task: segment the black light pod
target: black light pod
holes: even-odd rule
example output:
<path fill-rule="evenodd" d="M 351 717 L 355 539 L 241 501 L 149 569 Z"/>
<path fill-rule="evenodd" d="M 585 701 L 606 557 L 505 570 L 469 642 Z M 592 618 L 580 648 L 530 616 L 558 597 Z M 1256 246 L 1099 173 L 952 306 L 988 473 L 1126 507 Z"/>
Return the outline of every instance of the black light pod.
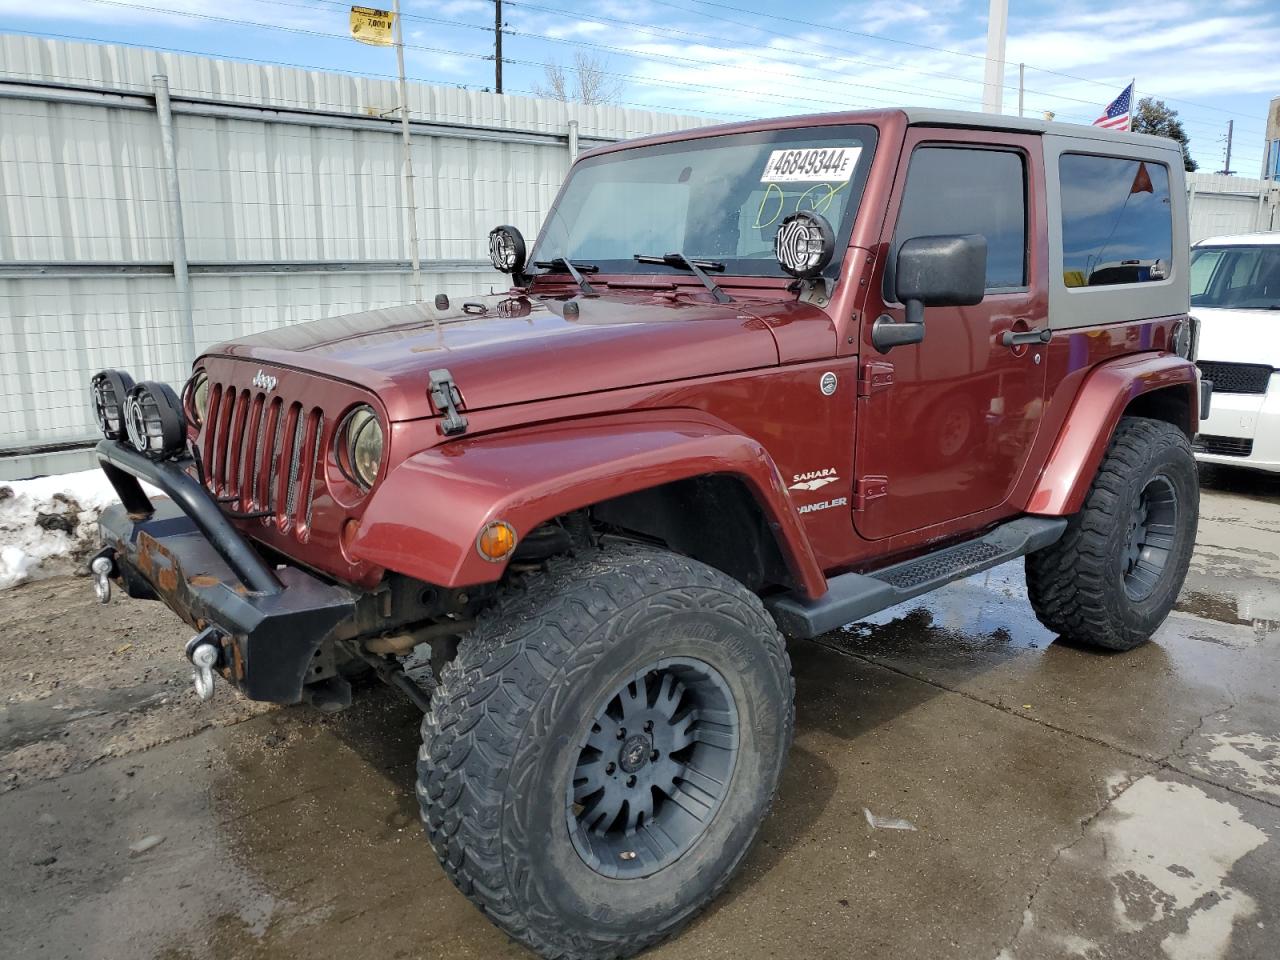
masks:
<path fill-rule="evenodd" d="M 123 405 L 128 394 L 134 388 L 134 381 L 130 375 L 122 371 L 109 369 L 101 371 L 91 378 L 91 398 L 95 416 L 99 428 L 107 439 L 118 440 L 126 439 L 126 432 L 123 411 Z"/>
<path fill-rule="evenodd" d="M 124 399 L 123 417 L 129 442 L 141 453 L 153 459 L 164 459 L 182 452 L 185 446 L 186 426 L 181 401 L 173 389 L 166 384 L 146 381 L 134 386 Z"/>
<path fill-rule="evenodd" d="M 527 248 L 521 232 L 512 225 L 500 225 L 489 232 L 489 254 L 493 267 L 500 272 L 518 276 L 522 275 L 526 262 Z"/>
<path fill-rule="evenodd" d="M 831 261 L 835 248 L 834 232 L 829 222 L 821 215 L 812 211 L 797 211 L 784 219 L 779 226 L 774 239 L 775 256 L 784 271 L 794 277 L 807 280 L 817 279 Z"/>

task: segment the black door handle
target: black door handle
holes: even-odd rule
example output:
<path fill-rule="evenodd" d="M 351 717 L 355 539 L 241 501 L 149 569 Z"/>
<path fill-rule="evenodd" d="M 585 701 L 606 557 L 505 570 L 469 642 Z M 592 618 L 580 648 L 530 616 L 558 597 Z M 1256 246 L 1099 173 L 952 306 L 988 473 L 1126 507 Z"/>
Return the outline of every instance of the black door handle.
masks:
<path fill-rule="evenodd" d="M 1051 341 L 1054 332 L 1050 329 L 1046 328 L 1039 330 L 1032 330 L 1017 332 L 1010 330 L 1003 333 L 1000 341 L 1003 346 L 1012 347 L 1034 344 L 1043 344 Z"/>

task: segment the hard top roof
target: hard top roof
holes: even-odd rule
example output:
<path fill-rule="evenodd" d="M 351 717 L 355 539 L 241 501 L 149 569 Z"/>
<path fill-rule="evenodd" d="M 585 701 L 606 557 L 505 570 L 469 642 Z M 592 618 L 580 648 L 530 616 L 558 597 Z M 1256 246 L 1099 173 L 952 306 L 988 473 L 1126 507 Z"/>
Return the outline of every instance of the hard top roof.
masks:
<path fill-rule="evenodd" d="M 689 128 L 601 146 L 584 152 L 583 156 L 596 155 L 639 146 L 730 134 L 803 127 L 809 125 L 872 124 L 882 128 L 887 122 L 906 120 L 909 125 L 936 126 L 1056 135 L 1086 141 L 1125 143 L 1180 155 L 1180 145 L 1168 138 L 1109 130 L 1101 127 L 970 111 L 909 107 L 777 117 Z"/>
<path fill-rule="evenodd" d="M 947 126 L 1025 132 L 1112 142 L 1139 143 L 1159 149 L 1176 151 L 1181 149 L 1177 143 L 1167 138 L 1150 135 L 1116 131 L 1089 125 L 966 111 L 911 107 L 902 109 L 911 125 Z"/>

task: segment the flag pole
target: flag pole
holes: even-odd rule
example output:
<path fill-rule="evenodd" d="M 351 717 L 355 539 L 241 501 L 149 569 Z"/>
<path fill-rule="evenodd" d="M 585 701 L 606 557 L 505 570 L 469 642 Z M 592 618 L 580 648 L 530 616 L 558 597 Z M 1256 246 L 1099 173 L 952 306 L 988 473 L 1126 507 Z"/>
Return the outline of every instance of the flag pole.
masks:
<path fill-rule="evenodd" d="M 1126 132 L 1132 132 L 1135 109 L 1137 104 L 1136 77 L 1132 77 L 1130 87 L 1129 118 L 1128 127 Z"/>
<path fill-rule="evenodd" d="M 422 302 L 421 273 L 412 152 L 411 134 L 404 57 L 404 47 L 399 0 L 394 0 L 393 15 L 393 40 L 397 58 L 398 82 L 403 150 L 403 169 L 405 188 L 407 227 L 412 275 L 412 282 L 414 302 Z"/>

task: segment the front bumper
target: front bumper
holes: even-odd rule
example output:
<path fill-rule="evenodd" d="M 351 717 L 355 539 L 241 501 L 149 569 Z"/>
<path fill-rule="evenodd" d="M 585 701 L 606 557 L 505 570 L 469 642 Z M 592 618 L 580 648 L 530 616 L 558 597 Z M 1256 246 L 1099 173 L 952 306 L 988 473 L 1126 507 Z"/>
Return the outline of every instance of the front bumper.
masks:
<path fill-rule="evenodd" d="M 97 458 L 123 503 L 106 509 L 99 520 L 105 555 L 112 563 L 112 576 L 131 596 L 160 600 L 200 632 L 211 628 L 221 651 L 214 669 L 251 699 L 288 703 L 297 702 L 325 639 L 354 614 L 356 595 L 291 565 L 272 569 L 236 529 L 204 487 L 185 472 L 183 463 L 153 461 L 118 443 L 104 439 L 97 447 Z M 138 479 L 146 480 L 171 498 L 152 502 L 143 490 Z"/>
<path fill-rule="evenodd" d="M 1197 449 L 1196 456 L 1199 461 L 1280 472 L 1280 374 L 1272 374 L 1267 394 L 1237 394 L 1214 392 L 1209 416 L 1200 422 L 1198 443 L 1203 449 Z M 1236 444 L 1222 443 L 1223 440 L 1244 441 Z M 1245 447 L 1249 448 L 1249 453 L 1242 453 Z"/>

